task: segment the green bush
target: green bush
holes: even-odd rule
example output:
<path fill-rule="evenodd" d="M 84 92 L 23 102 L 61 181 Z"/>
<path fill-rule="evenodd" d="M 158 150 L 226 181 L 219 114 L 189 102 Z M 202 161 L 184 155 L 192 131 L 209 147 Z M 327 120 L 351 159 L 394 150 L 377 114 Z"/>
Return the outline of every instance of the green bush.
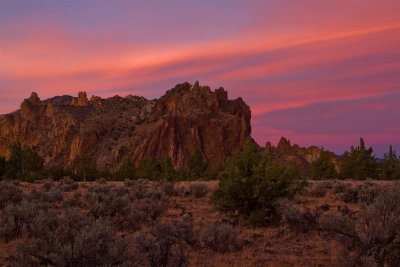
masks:
<path fill-rule="evenodd" d="M 132 158 L 128 157 L 126 157 L 122 162 L 122 163 L 118 169 L 118 170 L 113 173 L 113 177 L 117 180 L 123 181 L 124 179 L 131 180 L 136 179 L 136 169 L 133 161 Z"/>
<path fill-rule="evenodd" d="M 191 179 L 196 179 L 203 178 L 206 170 L 208 166 L 208 162 L 203 159 L 203 155 L 201 151 L 202 150 L 197 149 L 194 154 L 190 157 L 189 162 L 189 170 Z"/>
<path fill-rule="evenodd" d="M 384 155 L 384 159 L 382 163 L 381 164 L 381 179 L 390 180 L 400 179 L 400 159 L 397 155 L 395 150 L 390 146 L 389 152 Z"/>
<path fill-rule="evenodd" d="M 303 185 L 302 181 L 298 177 L 298 172 L 296 168 L 289 166 L 284 166 L 271 161 L 267 151 L 262 156 L 258 153 L 256 144 L 249 141 L 245 145 L 242 151 L 234 156 L 224 172 L 214 196 L 215 202 L 218 208 L 223 211 L 237 213 L 243 218 L 253 225 L 266 225 L 276 221 L 277 217 L 276 208 L 280 199 L 285 198 L 290 198 L 301 189 Z"/>
<path fill-rule="evenodd" d="M 82 155 L 84 156 L 79 157 L 76 162 L 76 173 L 79 179 L 84 181 L 89 180 L 89 181 L 93 181 L 100 177 L 100 174 L 97 168 L 97 166 L 95 160 L 91 156 L 87 155 Z"/>
<path fill-rule="evenodd" d="M 11 153 L 9 160 L 6 161 L 4 166 L 5 172 L 4 177 L 14 179 L 19 179 L 31 182 L 37 179 L 42 179 L 44 174 L 44 169 L 43 165 L 44 161 L 42 157 L 40 156 L 29 147 L 24 147 L 18 144 L 13 144 L 10 149 Z"/>
<path fill-rule="evenodd" d="M 340 173 L 341 178 L 346 179 L 356 179 L 361 180 L 369 178 L 378 178 L 377 165 L 375 156 L 373 155 L 373 151 L 372 147 L 366 148 L 364 140 L 360 137 L 360 144 L 355 149 L 352 145 L 349 153 L 347 150 L 343 156 L 343 161 Z"/>
<path fill-rule="evenodd" d="M 334 163 L 332 162 L 331 155 L 326 151 L 322 150 L 319 157 L 314 161 L 311 163 L 309 171 L 307 175 L 310 179 L 320 180 L 325 179 L 336 179 L 338 176 Z"/>
<path fill-rule="evenodd" d="M 138 179 L 161 180 L 175 180 L 177 175 L 171 160 L 170 158 L 166 158 L 162 160 L 159 160 L 154 158 L 150 158 L 142 161 L 137 168 L 135 178 Z"/>

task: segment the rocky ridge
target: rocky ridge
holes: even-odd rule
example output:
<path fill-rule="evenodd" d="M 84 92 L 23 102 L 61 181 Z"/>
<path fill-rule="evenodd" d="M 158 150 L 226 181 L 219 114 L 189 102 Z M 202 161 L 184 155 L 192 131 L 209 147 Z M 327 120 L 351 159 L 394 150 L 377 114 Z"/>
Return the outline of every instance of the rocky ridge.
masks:
<path fill-rule="evenodd" d="M 18 143 L 32 148 L 45 159 L 45 164 L 49 166 L 73 166 L 80 157 L 86 155 L 94 158 L 99 169 L 115 169 L 127 155 L 137 163 L 144 159 L 152 157 L 162 159 L 169 156 L 175 166 L 180 167 L 187 165 L 188 159 L 197 149 L 201 150 L 205 159 L 211 162 L 219 162 L 223 161 L 242 146 L 246 138 L 250 138 L 251 128 L 250 124 L 251 112 L 249 107 L 241 98 L 229 100 L 226 92 L 222 87 L 213 91 L 207 86 L 200 86 L 197 81 L 194 85 L 188 83 L 178 84 L 157 100 L 149 100 L 143 97 L 129 95 L 125 97 L 116 96 L 104 99 L 93 95 L 89 100 L 85 92 L 79 92 L 78 97 L 66 96 L 58 96 L 42 101 L 36 93 L 32 93 L 30 97 L 22 102 L 19 110 L 0 116 L 0 156 L 9 156 L 9 148 L 11 144 Z"/>

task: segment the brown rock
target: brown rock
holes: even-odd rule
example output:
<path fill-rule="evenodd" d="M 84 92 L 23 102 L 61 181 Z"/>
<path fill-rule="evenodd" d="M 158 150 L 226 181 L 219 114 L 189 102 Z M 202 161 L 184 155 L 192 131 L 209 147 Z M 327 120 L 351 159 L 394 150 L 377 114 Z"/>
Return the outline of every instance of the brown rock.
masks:
<path fill-rule="evenodd" d="M 87 106 L 89 103 L 86 92 L 80 92 L 79 91 L 78 96 L 76 99 L 75 97 L 73 98 L 72 99 L 71 105 L 78 106 Z"/>
<path fill-rule="evenodd" d="M 112 169 L 118 167 L 124 157 L 130 155 L 137 163 L 146 158 L 154 157 L 161 159 L 170 156 L 175 166 L 185 166 L 189 158 L 197 149 L 201 149 L 205 158 L 212 162 L 223 161 L 242 146 L 245 139 L 250 137 L 250 109 L 242 99 L 229 100 L 226 91 L 222 88 L 212 91 L 208 86 L 200 86 L 198 82 L 193 85 L 187 83 L 179 84 L 157 100 L 148 100 L 142 97 L 132 96 L 123 97 L 115 96 L 104 100 L 93 96 L 89 102 L 85 92 L 80 92 L 78 97 L 62 96 L 40 101 L 35 95 L 21 104 L 21 109 L 16 112 L 7 114 L 0 118 L 0 155 L 7 155 L 9 145 L 15 142 L 28 145 L 44 157 L 46 165 L 61 165 L 66 166 L 75 164 L 76 159 L 85 154 L 94 157 L 100 169 Z"/>
<path fill-rule="evenodd" d="M 32 92 L 30 97 L 27 99 L 32 103 L 40 103 L 40 98 L 39 98 L 37 93 L 36 92 Z"/>
<path fill-rule="evenodd" d="M 272 146 L 270 142 L 267 142 L 265 149 L 269 151 L 272 154 L 273 158 L 284 163 L 290 163 L 295 165 L 299 168 L 301 172 L 305 173 L 311 163 L 318 159 L 322 151 L 322 149 L 316 146 L 305 147 L 301 147 L 296 144 L 291 145 L 291 141 L 282 136 L 276 148 Z M 337 156 L 333 153 L 329 152 L 332 161 L 335 165 L 336 169 L 339 170 L 340 162 Z"/>
<path fill-rule="evenodd" d="M 95 96 L 93 95 L 90 99 L 90 103 L 94 105 L 99 106 L 101 105 L 101 97 L 97 96 Z"/>

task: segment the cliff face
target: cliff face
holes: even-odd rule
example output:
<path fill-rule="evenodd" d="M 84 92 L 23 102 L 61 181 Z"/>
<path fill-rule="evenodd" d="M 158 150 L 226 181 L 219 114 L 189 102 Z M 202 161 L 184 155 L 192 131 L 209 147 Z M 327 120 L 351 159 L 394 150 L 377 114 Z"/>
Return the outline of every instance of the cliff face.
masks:
<path fill-rule="evenodd" d="M 222 87 L 214 91 L 207 87 L 202 87 L 197 82 L 193 85 L 187 83 L 179 84 L 157 100 L 148 100 L 142 97 L 134 96 L 121 97 L 117 96 L 105 99 L 93 96 L 88 100 L 85 92 L 80 92 L 78 97 L 60 96 L 41 101 L 35 93 L 23 101 L 18 111 L 0 116 L 0 156 L 8 156 L 10 144 L 17 143 L 31 147 L 44 158 L 47 166 L 59 165 L 72 166 L 81 155 L 88 155 L 94 157 L 100 169 L 116 168 L 125 156 L 131 156 L 136 163 L 146 158 L 154 157 L 161 159 L 169 156 L 176 167 L 185 166 L 189 158 L 197 149 L 201 149 L 205 158 L 211 162 L 221 162 L 242 146 L 245 139 L 250 137 L 251 128 L 250 124 L 251 110 L 242 99 L 228 100 L 227 93 Z"/>

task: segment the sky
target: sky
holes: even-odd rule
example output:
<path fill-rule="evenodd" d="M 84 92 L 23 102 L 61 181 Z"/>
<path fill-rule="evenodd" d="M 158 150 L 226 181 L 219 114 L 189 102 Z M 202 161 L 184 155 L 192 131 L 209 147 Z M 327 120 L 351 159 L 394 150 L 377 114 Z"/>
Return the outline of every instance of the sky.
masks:
<path fill-rule="evenodd" d="M 222 0 L 190 1 L 68 0 L 0 0 L 0 115 L 19 109 L 19 104 L 35 90 L 42 99 L 65 94 L 75 95 L 80 91 L 104 97 L 116 95 L 141 95 L 151 99 L 159 97 L 178 83 L 198 81 L 213 88 L 225 87 L 230 98 L 242 97 L 252 109 L 252 135 L 261 146 L 270 141 L 275 145 L 282 135 L 302 146 L 317 145 L 341 155 L 351 145 L 357 145 L 361 136 L 380 158 L 391 143 L 400 153 L 400 1 L 301 1 L 246 1 Z"/>

